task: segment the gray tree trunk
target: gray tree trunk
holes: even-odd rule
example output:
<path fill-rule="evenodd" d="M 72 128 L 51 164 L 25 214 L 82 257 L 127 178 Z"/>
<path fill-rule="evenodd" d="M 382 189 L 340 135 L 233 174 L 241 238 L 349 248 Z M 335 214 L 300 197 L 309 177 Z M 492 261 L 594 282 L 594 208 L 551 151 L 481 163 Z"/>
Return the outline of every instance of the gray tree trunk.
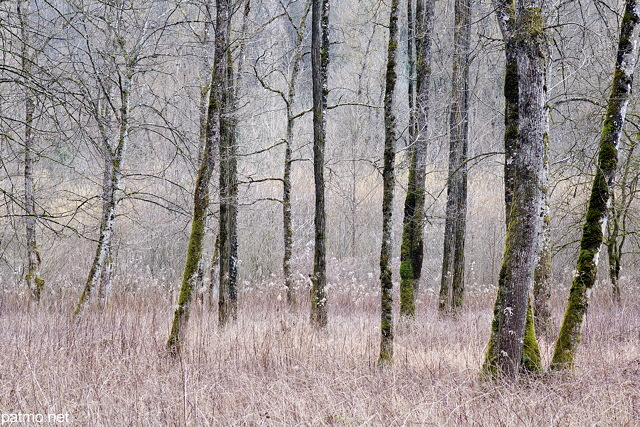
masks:
<path fill-rule="evenodd" d="M 565 369 L 573 367 L 574 360 L 581 337 L 583 320 L 586 314 L 590 295 L 595 282 L 600 251 L 607 225 L 607 219 L 618 161 L 618 148 L 632 87 L 633 75 L 637 51 L 639 13 L 637 2 L 633 0 L 626 0 L 622 19 L 612 86 L 605 117 L 599 147 L 598 168 L 594 179 L 584 225 L 576 269 L 561 329 L 556 343 L 551 365 L 552 369 Z"/>
<path fill-rule="evenodd" d="M 390 14 L 388 47 L 385 86 L 384 107 L 385 140 L 384 149 L 382 220 L 382 235 L 380 261 L 381 298 L 381 334 L 380 353 L 378 361 L 378 365 L 387 365 L 393 363 L 393 299 L 392 292 L 393 288 L 391 264 L 392 249 L 393 205 L 395 178 L 394 168 L 395 158 L 396 120 L 393 109 L 393 100 L 397 77 L 396 68 L 396 60 L 398 40 L 398 0 L 392 0 Z"/>
<path fill-rule="evenodd" d="M 315 191 L 315 209 L 314 226 L 315 230 L 314 271 L 312 277 L 311 300 L 311 323 L 319 328 L 327 325 L 327 314 L 326 307 L 327 301 L 325 288 L 326 284 L 326 221 L 324 187 L 324 157 L 326 134 L 326 115 L 328 90 L 327 81 L 327 72 L 329 60 L 329 0 L 313 0 L 312 7 L 312 46 L 311 50 L 313 90 L 314 171 Z"/>
<path fill-rule="evenodd" d="M 290 306 L 295 304 L 296 298 L 294 288 L 293 274 L 291 268 L 291 262 L 293 250 L 293 225 L 291 205 L 291 195 L 292 189 L 291 176 L 293 144 L 293 138 L 295 119 L 293 108 L 295 103 L 297 78 L 299 73 L 304 51 L 303 46 L 305 25 L 311 6 L 311 1 L 308 0 L 298 23 L 295 27 L 296 35 L 296 41 L 294 47 L 294 53 L 292 66 L 288 81 L 288 90 L 286 96 L 287 127 L 285 143 L 285 153 L 283 177 L 283 239 L 284 245 L 283 268 L 284 281 L 287 291 L 287 302 Z"/>
<path fill-rule="evenodd" d="M 450 131 L 449 174 L 446 210 L 444 244 L 439 309 L 444 312 L 454 312 L 462 306 L 464 294 L 464 251 L 466 227 L 467 199 L 467 174 L 468 128 L 469 80 L 471 9 L 471 0 L 455 0 L 453 73 L 452 78 L 452 89 L 449 127 Z"/>
<path fill-rule="evenodd" d="M 490 376 L 515 376 L 523 364 L 526 369 L 535 368 L 537 361 L 523 357 L 523 352 L 537 349 L 529 304 L 529 294 L 533 286 L 534 270 L 540 250 L 542 194 L 541 187 L 544 166 L 545 102 L 545 85 L 546 48 L 543 24 L 541 0 L 518 0 L 515 4 L 515 25 L 503 25 L 512 21 L 513 2 L 496 2 L 496 7 L 506 43 L 507 63 L 507 78 L 505 82 L 506 116 L 517 119 L 518 125 L 514 130 L 513 122 L 506 122 L 505 141 L 505 197 L 508 209 L 506 241 L 488 349 L 483 369 Z M 515 89 L 513 76 L 517 69 L 518 112 L 512 111 Z"/>

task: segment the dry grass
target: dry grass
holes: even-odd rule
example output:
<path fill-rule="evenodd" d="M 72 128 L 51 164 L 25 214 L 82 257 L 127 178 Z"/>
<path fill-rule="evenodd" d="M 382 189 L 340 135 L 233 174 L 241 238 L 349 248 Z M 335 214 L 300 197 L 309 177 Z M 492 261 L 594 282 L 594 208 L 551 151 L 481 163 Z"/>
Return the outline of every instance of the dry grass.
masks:
<path fill-rule="evenodd" d="M 216 316 L 200 306 L 192 315 L 186 351 L 178 361 L 165 356 L 164 346 L 172 314 L 170 301 L 158 292 L 119 295 L 103 313 L 88 310 L 79 322 L 70 321 L 71 298 L 51 296 L 38 310 L 25 311 L 18 297 L 6 293 L 0 300 L 0 413 L 69 413 L 75 425 L 91 426 L 324 425 L 430 425 L 533 426 L 640 425 L 640 298 L 628 299 L 622 308 L 613 307 L 605 297 L 594 299 L 576 369 L 571 375 L 554 375 L 519 380 L 516 384 L 481 381 L 478 376 L 490 323 L 491 294 L 469 295 L 467 307 L 458 320 L 440 319 L 434 311 L 435 300 L 425 295 L 415 324 L 397 331 L 395 365 L 382 372 L 375 367 L 378 347 L 378 303 L 375 292 L 354 295 L 352 291 L 332 290 L 329 329 L 319 333 L 308 326 L 306 301 L 290 313 L 269 289 L 244 292 L 237 324 L 222 330 L 216 326 Z M 545 358 L 549 359 L 549 343 L 541 342 Z M 561 303 L 556 303 L 556 316 L 561 315 Z"/>

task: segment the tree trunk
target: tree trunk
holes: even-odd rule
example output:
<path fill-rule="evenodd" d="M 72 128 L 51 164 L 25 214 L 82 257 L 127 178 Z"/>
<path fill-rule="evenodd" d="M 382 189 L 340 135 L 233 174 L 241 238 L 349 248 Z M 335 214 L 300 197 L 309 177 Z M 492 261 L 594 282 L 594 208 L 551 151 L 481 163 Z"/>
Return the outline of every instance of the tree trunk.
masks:
<path fill-rule="evenodd" d="M 551 365 L 553 369 L 564 369 L 572 367 L 581 336 L 582 324 L 587 311 L 589 299 L 596 277 L 599 255 L 607 220 L 617 165 L 617 152 L 631 92 L 637 48 L 637 25 L 640 18 L 635 0 L 626 0 L 625 11 L 622 20 L 612 87 L 605 116 L 599 147 L 598 167 L 593 184 L 584 226 L 576 269 L 562 326 L 557 340 Z"/>
<path fill-rule="evenodd" d="M 221 116 L 220 163 L 220 200 L 219 237 L 220 253 L 218 315 L 220 325 L 224 325 L 237 318 L 237 285 L 238 251 L 237 226 L 238 198 L 236 116 L 236 101 L 240 85 L 245 44 L 241 42 L 238 63 L 238 74 L 236 79 L 234 72 L 232 50 L 226 49 L 226 76 L 222 96 L 223 115 Z M 241 34 L 245 35 L 250 5 L 250 0 L 246 1 L 244 9 Z M 230 24 L 226 28 L 227 34 L 226 38 L 230 41 Z"/>
<path fill-rule="evenodd" d="M 421 274 L 423 257 L 423 232 L 425 195 L 426 161 L 428 115 L 430 92 L 431 62 L 431 32 L 434 14 L 434 0 L 417 0 L 415 18 L 416 76 L 416 87 L 417 97 L 415 103 L 415 138 L 411 138 L 409 173 L 407 191 L 404 207 L 403 229 L 401 249 L 400 284 L 400 315 L 405 316 L 415 316 L 415 292 L 417 291 Z M 412 93 L 408 94 L 411 101 Z"/>
<path fill-rule="evenodd" d="M 611 191 L 611 205 L 610 214 L 612 218 L 608 223 L 607 229 L 608 233 L 606 242 L 609 268 L 609 275 L 613 299 L 618 305 L 621 301 L 621 291 L 619 282 L 619 278 L 621 265 L 621 251 L 625 238 L 624 233 L 621 233 L 620 226 L 620 217 L 622 213 L 616 206 L 616 201 L 615 192 Z"/>
<path fill-rule="evenodd" d="M 548 336 L 551 328 L 551 301 L 550 303 L 553 270 L 551 240 L 551 213 L 549 203 L 549 147 L 550 143 L 549 126 L 550 119 L 548 106 L 545 106 L 544 159 L 544 164 L 541 183 L 542 197 L 541 213 L 543 220 L 542 225 L 541 246 L 539 259 L 534 272 L 533 299 L 533 313 L 536 333 L 540 336 Z M 544 85 L 545 95 L 544 95 L 547 100 L 547 87 L 548 75 L 545 71 L 545 81 Z M 544 70 L 548 70 L 547 66 Z"/>
<path fill-rule="evenodd" d="M 488 349 L 483 369 L 490 376 L 504 375 L 511 378 L 517 374 L 521 366 L 527 369 L 539 368 L 538 351 L 529 303 L 529 294 L 533 285 L 534 270 L 540 250 L 540 235 L 542 227 L 541 212 L 542 195 L 541 188 L 544 158 L 545 109 L 545 63 L 546 53 L 541 4 L 540 0 L 518 0 L 516 4 L 515 27 L 513 24 L 513 2 L 496 2 L 496 8 L 506 44 L 507 68 L 505 83 L 506 112 L 505 147 L 505 199 L 508 211 L 506 240 Z M 517 116 L 513 110 L 515 99 L 519 99 Z M 517 119 L 517 127 L 508 119 Z"/>
<path fill-rule="evenodd" d="M 286 97 L 287 115 L 287 127 L 285 143 L 285 153 L 283 177 L 283 239 L 284 245 L 283 268 L 284 281 L 287 292 L 287 302 L 289 306 L 295 305 L 296 300 L 291 263 L 293 248 L 293 225 L 291 205 L 291 193 L 292 189 L 291 180 L 292 157 L 293 143 L 293 136 L 295 120 L 293 109 L 296 96 L 296 85 L 301 63 L 304 53 L 303 46 L 305 25 L 311 6 L 311 1 L 309 0 L 306 4 L 297 27 L 295 29 L 297 33 L 292 67 L 289 77 L 288 90 Z"/>
<path fill-rule="evenodd" d="M 219 217 L 220 253 L 220 280 L 218 304 L 219 308 L 219 325 L 225 325 L 231 320 L 235 320 L 237 316 L 237 190 L 238 186 L 237 175 L 236 139 L 235 134 L 236 129 L 233 94 L 233 72 L 231 52 L 226 52 L 227 61 L 226 78 L 222 104 L 224 112 L 221 118 L 220 157 L 220 213 Z"/>
<path fill-rule="evenodd" d="M 382 222 L 382 236 L 380 260 L 381 298 L 381 335 L 380 352 L 378 364 L 382 366 L 393 363 L 393 301 L 392 292 L 393 288 L 391 264 L 392 248 L 392 221 L 395 178 L 394 172 L 395 156 L 396 120 L 393 110 L 393 100 L 397 76 L 395 69 L 398 40 L 398 0 L 392 0 L 390 15 L 388 50 L 385 84 L 384 111 L 385 137 L 383 181 Z"/>
<path fill-rule="evenodd" d="M 74 312 L 74 316 L 79 315 L 88 301 L 94 289 L 101 279 L 105 263 L 111 263 L 110 256 L 112 252 L 112 245 L 115 222 L 116 210 L 119 199 L 119 189 L 122 176 L 122 170 L 125 152 L 128 144 L 130 122 L 130 97 L 133 75 L 133 70 L 131 64 L 127 64 L 124 72 L 120 79 L 119 93 L 120 97 L 119 121 L 119 131 L 115 150 L 111 145 L 107 136 L 103 136 L 104 145 L 103 152 L 106 158 L 105 165 L 105 181 L 103 191 L 103 209 L 98 244 L 92 265 L 82 293 Z M 110 283 L 103 283 L 105 289 L 110 288 Z M 110 274 L 104 278 L 110 281 Z"/>
<path fill-rule="evenodd" d="M 615 189 L 611 192 L 611 205 L 610 212 L 611 220 L 607 221 L 607 236 L 606 240 L 611 288 L 613 301 L 619 304 L 622 302 L 621 298 L 620 275 L 623 250 L 627 234 L 627 221 L 635 193 L 635 188 L 637 184 L 637 176 L 629 178 L 637 159 L 633 154 L 637 145 L 637 141 L 631 141 L 625 156 L 624 161 L 621 182 L 617 187 L 619 190 L 619 197 L 616 196 Z"/>
<path fill-rule="evenodd" d="M 27 265 L 25 279 L 32 299 L 35 303 L 39 303 L 45 284 L 44 280 L 40 277 L 41 257 L 37 244 L 36 230 L 37 218 L 35 207 L 35 185 L 33 176 L 34 156 L 34 142 L 33 125 L 35 109 L 35 95 L 29 87 L 25 85 L 24 153 L 24 174 L 25 196 L 24 204 L 25 214 L 25 230 L 27 250 Z M 32 76 L 32 63 L 35 59 L 35 55 L 32 51 L 31 40 L 28 25 L 28 19 L 31 9 L 29 0 L 20 0 L 17 5 L 17 10 L 20 22 L 20 28 L 22 43 L 22 72 L 26 79 Z"/>
<path fill-rule="evenodd" d="M 469 102 L 468 79 L 470 55 L 471 0 L 455 0 L 455 11 L 454 44 L 450 122 L 449 178 L 447 193 L 444 245 L 439 308 L 444 312 L 454 312 L 462 306 L 464 294 L 464 250 L 466 227 L 467 197 L 467 167 L 466 163 L 468 147 L 468 106 Z"/>
<path fill-rule="evenodd" d="M 317 327 L 323 327 L 327 325 L 326 296 L 326 221 L 324 187 L 324 157 L 326 133 L 326 115 L 328 88 L 327 83 L 327 72 L 329 60 L 329 0 L 313 0 L 312 7 L 312 58 L 313 101 L 314 161 L 315 200 L 315 209 L 314 226 L 315 230 L 314 271 L 312 277 L 311 302 L 311 323 Z"/>
<path fill-rule="evenodd" d="M 220 142 L 220 131 L 222 95 L 224 87 L 226 68 L 227 32 L 226 28 L 229 24 L 229 7 L 227 0 L 218 0 L 216 10 L 214 65 L 212 70 L 206 129 L 206 141 L 202 156 L 202 161 L 197 175 L 194 193 L 194 208 L 192 220 L 192 225 L 180 293 L 170 335 L 167 344 L 167 348 L 172 355 L 176 355 L 180 349 L 183 338 L 184 330 L 188 322 L 195 279 L 202 252 L 202 244 L 206 222 L 206 215 L 209 204 L 209 184 L 213 173 L 215 161 L 215 148 Z"/>

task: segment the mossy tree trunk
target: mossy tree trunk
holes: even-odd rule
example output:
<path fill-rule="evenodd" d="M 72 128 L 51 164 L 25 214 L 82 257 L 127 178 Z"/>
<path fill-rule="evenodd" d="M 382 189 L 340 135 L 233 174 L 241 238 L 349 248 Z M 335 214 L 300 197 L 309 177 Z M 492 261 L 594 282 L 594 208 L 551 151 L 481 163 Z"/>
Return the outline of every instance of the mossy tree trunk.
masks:
<path fill-rule="evenodd" d="M 194 194 L 194 207 L 192 219 L 192 224 L 181 288 L 170 335 L 167 344 L 167 348 L 171 354 L 176 355 L 180 349 L 184 333 L 190 314 L 190 306 L 199 264 L 202 252 L 202 246 L 209 203 L 209 185 L 214 171 L 216 146 L 220 144 L 221 133 L 222 95 L 227 72 L 226 53 L 228 45 L 229 7 L 228 0 L 217 0 L 216 15 L 214 62 L 211 74 L 211 82 L 207 112 L 206 139 L 196 180 Z"/>
<path fill-rule="evenodd" d="M 41 257 L 37 244 L 36 228 L 37 222 L 37 215 L 35 207 L 35 184 L 33 174 L 33 170 L 36 159 L 34 149 L 35 142 L 34 127 L 34 117 L 36 106 L 35 94 L 26 83 L 24 86 L 25 98 L 24 137 L 24 178 L 25 194 L 24 199 L 26 244 L 27 248 L 27 265 L 25 279 L 32 299 L 35 303 L 39 303 L 45 284 L 44 280 L 40 277 Z M 20 23 L 22 73 L 25 79 L 32 78 L 33 66 L 37 54 L 33 48 L 30 36 L 31 32 L 28 21 L 31 10 L 31 2 L 27 0 L 20 0 L 17 4 L 17 11 Z"/>
<path fill-rule="evenodd" d="M 416 81 L 416 91 L 415 110 L 412 114 L 416 124 L 409 129 L 416 128 L 410 139 L 409 153 L 410 159 L 408 183 L 404 206 L 403 231 L 401 247 L 400 286 L 400 315 L 405 316 L 415 316 L 415 293 L 418 288 L 422 268 L 423 254 L 423 226 L 425 215 L 425 192 L 427 135 L 431 69 L 431 35 L 434 13 L 434 0 L 417 0 L 414 19 L 409 13 L 409 20 L 415 19 L 415 24 L 409 28 L 415 28 L 415 41 L 416 57 L 415 61 L 416 67 L 415 77 Z M 412 92 L 409 92 L 410 107 L 413 111 Z M 409 88 L 414 86 L 410 80 Z"/>
<path fill-rule="evenodd" d="M 465 265 L 464 254 L 466 227 L 467 199 L 467 171 L 468 133 L 469 77 L 471 21 L 471 0 L 456 0 L 454 14 L 454 43 L 452 85 L 449 125 L 450 132 L 449 165 L 443 257 L 439 306 L 440 312 L 456 312 L 462 305 L 464 294 L 464 269 Z"/>
<path fill-rule="evenodd" d="M 486 375 L 514 377 L 522 367 L 527 370 L 540 370 L 540 362 L 529 298 L 529 294 L 533 286 L 534 270 L 540 250 L 540 238 L 542 230 L 542 187 L 544 161 L 545 109 L 545 88 L 546 46 L 543 25 L 541 0 L 519 0 L 515 3 L 511 1 L 496 1 L 495 6 L 505 42 L 506 64 L 505 91 L 505 200 L 507 208 L 507 232 L 489 343 L 483 369 Z"/>
<path fill-rule="evenodd" d="M 516 176 L 516 170 L 511 166 L 514 160 L 518 155 L 519 146 L 518 142 L 519 126 L 519 82 L 516 41 L 514 37 L 515 25 L 515 4 L 514 0 L 494 2 L 498 16 L 501 31 L 504 39 L 505 63 L 504 95 L 505 101 L 504 120 L 505 130 L 504 137 L 505 157 L 504 176 L 505 198 L 505 230 L 508 231 Z M 525 328 L 525 335 L 521 361 L 523 369 L 537 371 L 541 369 L 541 357 L 537 343 L 533 313 L 529 304 Z M 494 310 L 503 311 L 505 307 L 501 305 L 505 299 L 499 299 Z M 547 132 L 548 118 L 548 113 L 545 117 L 545 132 Z M 546 168 L 541 174 L 544 181 Z M 549 160 L 545 151 L 545 161 Z M 545 169 L 549 164 L 545 163 Z M 547 138 L 544 143 L 548 143 Z"/>
<path fill-rule="evenodd" d="M 396 120 L 393 109 L 393 100 L 397 77 L 395 68 L 398 43 L 398 0 L 392 0 L 390 13 L 388 46 L 385 85 L 384 108 L 385 141 L 384 148 L 382 217 L 382 231 L 380 263 L 381 297 L 381 335 L 380 352 L 378 364 L 382 366 L 393 363 L 393 341 L 394 337 L 393 326 L 393 301 L 392 292 L 393 288 L 391 263 L 392 249 L 392 221 L 395 178 L 394 170 L 395 158 Z"/>
<path fill-rule="evenodd" d="M 622 19 L 612 86 L 602 130 L 599 146 L 598 166 L 593 183 L 581 239 L 580 249 L 568 302 L 559 336 L 556 342 L 552 363 L 552 369 L 566 369 L 572 367 L 581 337 L 582 326 L 587 310 L 590 294 L 595 282 L 600 251 L 604 236 L 618 161 L 617 152 L 632 87 L 633 75 L 637 51 L 638 26 L 639 16 L 637 2 L 633 0 L 626 0 Z"/>
<path fill-rule="evenodd" d="M 326 296 L 326 221 L 324 187 L 324 158 L 326 134 L 326 118 L 328 87 L 327 82 L 327 73 L 329 61 L 329 0 L 312 0 L 312 45 L 311 49 L 313 96 L 313 135 L 315 204 L 314 226 L 315 232 L 314 263 L 314 269 L 312 277 L 311 300 L 311 323 L 317 327 L 325 327 L 327 323 Z"/>

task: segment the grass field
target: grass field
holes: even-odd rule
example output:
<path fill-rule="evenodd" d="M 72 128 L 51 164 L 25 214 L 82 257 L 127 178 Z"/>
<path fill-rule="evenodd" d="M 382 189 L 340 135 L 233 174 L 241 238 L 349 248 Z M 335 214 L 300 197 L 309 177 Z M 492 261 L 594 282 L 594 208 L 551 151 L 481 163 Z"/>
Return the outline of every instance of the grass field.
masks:
<path fill-rule="evenodd" d="M 6 292 L 0 301 L 0 411 L 5 421 L 10 414 L 68 414 L 71 425 L 92 426 L 322 425 L 581 426 L 640 426 L 640 296 L 627 294 L 622 308 L 611 304 L 605 289 L 594 293 L 575 370 L 570 374 L 552 374 L 510 383 L 483 381 L 478 377 L 489 332 L 493 293 L 469 294 L 465 308 L 457 319 L 440 318 L 435 310 L 436 302 L 431 294 L 422 295 L 415 323 L 396 328 L 395 365 L 381 372 L 376 366 L 379 337 L 379 303 L 375 291 L 355 294 L 352 289 L 331 289 L 328 330 L 318 332 L 309 327 L 307 302 L 303 296 L 297 309 L 289 311 L 273 287 L 242 292 L 238 322 L 224 329 L 217 328 L 217 315 L 205 306 L 195 305 L 183 354 L 175 360 L 167 356 L 164 349 L 173 309 L 169 296 L 153 291 L 115 295 L 104 313 L 90 308 L 76 323 L 69 317 L 76 295 L 48 295 L 40 308 L 26 310 L 22 298 Z M 564 303 L 562 294 L 554 299 L 554 322 L 558 327 Z M 548 364 L 553 342 L 541 340 L 542 355 Z"/>

